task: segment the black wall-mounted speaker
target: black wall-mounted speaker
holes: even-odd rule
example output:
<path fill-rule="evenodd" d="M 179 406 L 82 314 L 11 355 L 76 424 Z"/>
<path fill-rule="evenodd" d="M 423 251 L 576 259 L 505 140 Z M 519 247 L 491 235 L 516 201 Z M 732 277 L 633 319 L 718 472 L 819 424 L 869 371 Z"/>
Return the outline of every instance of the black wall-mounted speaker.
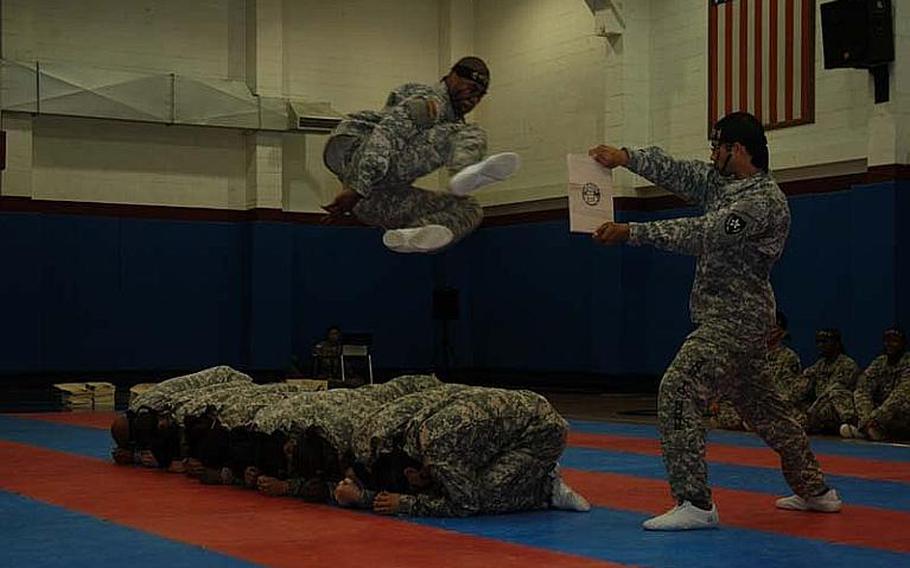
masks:
<path fill-rule="evenodd" d="M 894 60 L 894 38 L 891 0 L 837 0 L 820 5 L 825 68 L 868 68 L 886 64 Z"/>

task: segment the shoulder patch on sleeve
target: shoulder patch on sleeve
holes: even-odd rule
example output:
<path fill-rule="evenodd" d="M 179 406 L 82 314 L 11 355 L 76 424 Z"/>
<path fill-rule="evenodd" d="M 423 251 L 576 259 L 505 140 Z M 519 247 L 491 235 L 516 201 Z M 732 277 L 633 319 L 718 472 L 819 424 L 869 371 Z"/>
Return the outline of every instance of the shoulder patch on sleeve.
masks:
<path fill-rule="evenodd" d="M 740 215 L 733 213 L 726 218 L 724 222 L 724 230 L 726 234 L 733 235 L 742 232 L 745 227 L 746 222 Z"/>
<path fill-rule="evenodd" d="M 404 104 L 411 119 L 420 127 L 428 127 L 435 123 L 439 113 L 439 108 L 438 103 L 434 100 L 422 97 L 413 97 L 406 100 Z"/>

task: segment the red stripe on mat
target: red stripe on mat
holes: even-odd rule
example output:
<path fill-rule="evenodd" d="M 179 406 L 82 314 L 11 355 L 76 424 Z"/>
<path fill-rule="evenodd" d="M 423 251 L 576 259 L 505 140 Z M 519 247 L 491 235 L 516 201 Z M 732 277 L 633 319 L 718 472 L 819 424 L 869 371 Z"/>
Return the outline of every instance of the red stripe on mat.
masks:
<path fill-rule="evenodd" d="M 236 488 L 205 486 L 180 476 L 135 468 L 118 467 L 106 462 L 0 440 L 0 488 L 154 534 L 272 567 L 323 566 L 380 567 L 410 565 L 441 566 L 589 566 L 608 567 L 621 565 L 441 530 L 368 514 L 361 514 L 321 505 L 310 505 L 294 499 L 270 499 Z"/>
<path fill-rule="evenodd" d="M 785 511 L 775 509 L 773 497 L 751 492 L 724 489 L 712 489 L 722 525 L 845 544 L 905 553 L 910 552 L 910 514 L 901 512 L 871 507 L 846 505 L 840 514 L 828 514 Z M 566 481 L 594 505 L 608 508 L 656 514 L 666 511 L 673 503 L 669 496 L 667 482 L 617 474 L 596 473 L 563 468 L 562 473 Z"/>
<path fill-rule="evenodd" d="M 55 412 L 53 413 L 15 413 L 11 415 L 21 418 L 38 420 L 60 424 L 105 429 L 110 428 L 112 422 L 118 413 L 116 412 Z"/>
<path fill-rule="evenodd" d="M 898 462 L 822 454 L 816 454 L 822 468 L 826 473 L 874 480 L 910 483 L 910 465 L 906 462 Z M 604 434 L 570 433 L 568 439 L 569 445 L 576 447 L 607 450 L 649 455 L 660 455 L 660 446 L 658 440 Z M 711 443 L 707 444 L 707 458 L 709 462 L 777 469 L 780 465 L 778 454 L 767 448 L 744 447 Z"/>

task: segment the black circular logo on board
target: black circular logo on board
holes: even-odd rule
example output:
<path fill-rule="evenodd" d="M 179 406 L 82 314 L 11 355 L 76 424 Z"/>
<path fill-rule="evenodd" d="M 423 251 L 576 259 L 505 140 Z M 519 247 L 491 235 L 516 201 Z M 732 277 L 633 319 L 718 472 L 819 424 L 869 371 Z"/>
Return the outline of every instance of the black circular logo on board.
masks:
<path fill-rule="evenodd" d="M 601 200 L 601 191 L 599 187 L 592 183 L 585 183 L 582 188 L 581 192 L 583 201 L 590 206 L 596 206 Z"/>

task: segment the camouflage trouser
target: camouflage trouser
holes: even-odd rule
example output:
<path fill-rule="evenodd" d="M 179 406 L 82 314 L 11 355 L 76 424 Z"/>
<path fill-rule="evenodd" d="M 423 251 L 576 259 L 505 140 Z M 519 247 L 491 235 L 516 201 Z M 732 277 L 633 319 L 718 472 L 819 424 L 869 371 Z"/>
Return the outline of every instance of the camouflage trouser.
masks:
<path fill-rule="evenodd" d="M 842 423 L 856 424 L 856 414 L 852 394 L 848 389 L 836 388 L 823 393 L 809 408 L 807 412 L 807 431 L 813 433 L 829 433 L 836 432 Z"/>
<path fill-rule="evenodd" d="M 874 420 L 876 425 L 887 439 L 897 439 L 906 440 L 910 439 L 910 399 L 904 398 L 895 403 L 893 400 L 889 400 L 887 405 L 874 410 L 869 415 L 860 421 L 860 426 L 864 426 L 869 420 Z"/>
<path fill-rule="evenodd" d="M 824 477 L 810 448 L 807 436 L 793 415 L 792 405 L 784 401 L 774 386 L 766 356 L 763 351 L 739 352 L 696 338 L 688 338 L 663 376 L 658 397 L 658 412 L 662 450 L 672 494 L 677 501 L 711 502 L 711 492 L 707 482 L 707 466 L 705 458 L 705 429 L 703 420 L 709 397 L 716 395 L 729 399 L 742 418 L 781 458 L 782 473 L 790 487 L 799 495 L 806 497 L 818 494 L 825 489 Z"/>
<path fill-rule="evenodd" d="M 367 111 L 343 121 L 326 143 L 323 156 L 326 167 L 335 174 L 344 185 L 351 186 L 365 170 L 382 177 L 371 183 L 384 187 L 408 186 L 416 180 L 446 165 L 453 173 L 484 158 L 487 148 L 485 131 L 477 125 L 455 122 L 439 123 L 428 128 L 418 127 L 411 119 L 399 124 L 397 129 L 377 129 L 377 124 L 382 120 L 382 116 Z M 368 138 L 370 142 L 366 148 L 362 142 Z"/>
<path fill-rule="evenodd" d="M 353 213 L 359 220 L 368 225 L 389 229 L 417 227 L 432 224 L 444 225 L 454 233 L 454 242 L 471 233 L 480 223 L 483 217 L 482 209 L 478 201 L 473 197 L 430 191 L 410 186 L 376 189 L 368 197 L 360 200 L 354 208 Z"/>
<path fill-rule="evenodd" d="M 718 400 L 711 417 L 712 427 L 717 428 L 731 430 L 744 430 L 742 420 L 732 403 L 726 400 Z"/>
<path fill-rule="evenodd" d="M 554 410 L 552 414 L 529 426 L 520 439 L 515 442 L 512 447 L 499 455 L 492 464 L 478 475 L 478 486 L 482 488 L 482 505 L 484 514 L 493 514 L 545 508 L 549 507 L 554 472 L 558 460 L 566 446 L 567 424 Z"/>

